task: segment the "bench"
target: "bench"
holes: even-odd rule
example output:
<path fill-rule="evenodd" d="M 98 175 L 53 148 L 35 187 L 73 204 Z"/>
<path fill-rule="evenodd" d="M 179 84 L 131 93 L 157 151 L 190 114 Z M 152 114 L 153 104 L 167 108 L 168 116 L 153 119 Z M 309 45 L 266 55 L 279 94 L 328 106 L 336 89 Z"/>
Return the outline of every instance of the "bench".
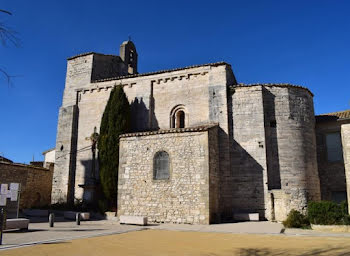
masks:
<path fill-rule="evenodd" d="M 234 220 L 241 221 L 259 221 L 259 213 L 235 213 L 234 216 Z"/>
<path fill-rule="evenodd" d="M 29 219 L 21 218 L 17 218 L 19 219 L 7 219 L 6 222 L 6 228 L 5 230 L 21 229 L 28 230 L 29 223 Z"/>
<path fill-rule="evenodd" d="M 121 215 L 120 218 L 120 224 L 128 224 L 139 225 L 146 226 L 147 224 L 147 217 L 143 216 L 131 216 Z"/>

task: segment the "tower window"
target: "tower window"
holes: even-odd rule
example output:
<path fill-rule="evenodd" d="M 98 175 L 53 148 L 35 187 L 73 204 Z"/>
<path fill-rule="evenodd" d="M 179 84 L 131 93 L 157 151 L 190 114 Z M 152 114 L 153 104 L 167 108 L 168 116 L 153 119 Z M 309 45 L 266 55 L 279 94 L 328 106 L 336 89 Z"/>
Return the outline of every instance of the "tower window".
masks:
<path fill-rule="evenodd" d="M 173 128 L 185 128 L 186 118 L 185 110 L 184 110 L 183 106 L 178 106 L 172 110 L 170 116 L 170 127 Z"/>
<path fill-rule="evenodd" d="M 167 180 L 170 178 L 169 167 L 169 155 L 167 152 L 163 151 L 160 151 L 156 153 L 153 160 L 153 179 L 156 180 Z"/>
<path fill-rule="evenodd" d="M 180 110 L 181 111 L 176 112 L 176 128 L 184 128 L 185 126 L 185 115 L 184 111 Z"/>

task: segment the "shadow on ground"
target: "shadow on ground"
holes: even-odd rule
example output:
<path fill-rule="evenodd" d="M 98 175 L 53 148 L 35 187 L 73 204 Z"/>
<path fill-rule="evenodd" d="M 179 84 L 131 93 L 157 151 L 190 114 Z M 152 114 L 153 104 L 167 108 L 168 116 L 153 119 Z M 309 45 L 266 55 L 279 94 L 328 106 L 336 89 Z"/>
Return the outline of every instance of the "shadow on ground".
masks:
<path fill-rule="evenodd" d="M 40 243 L 45 245 L 60 244 L 69 244 L 72 242 L 66 241 L 51 241 L 53 242 L 48 241 L 46 242 Z"/>
<path fill-rule="evenodd" d="M 3 232 L 6 233 L 23 233 L 40 232 L 44 231 L 57 232 L 70 232 L 75 231 L 79 232 L 98 231 L 104 231 L 107 229 L 77 229 L 63 228 L 59 229 L 55 228 L 50 228 L 46 229 L 37 229 L 19 230 L 8 230 Z"/>
<path fill-rule="evenodd" d="M 308 251 L 285 250 L 281 249 L 280 250 L 262 249 L 247 248 L 241 249 L 239 251 L 239 256 L 290 256 L 294 255 L 303 256 L 341 256 L 350 255 L 350 247 L 346 248 L 342 247 L 344 248 L 336 247 L 338 248 L 316 249 Z"/>

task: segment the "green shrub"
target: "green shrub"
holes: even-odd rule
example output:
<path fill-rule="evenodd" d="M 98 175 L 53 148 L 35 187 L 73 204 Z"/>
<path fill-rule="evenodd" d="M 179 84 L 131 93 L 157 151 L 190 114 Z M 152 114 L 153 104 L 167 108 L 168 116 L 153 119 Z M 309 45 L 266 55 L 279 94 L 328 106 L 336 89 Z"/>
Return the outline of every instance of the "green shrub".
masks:
<path fill-rule="evenodd" d="M 310 202 L 308 205 L 308 217 L 310 221 L 312 224 L 329 225 L 333 225 L 342 224 L 344 223 L 344 219 L 347 214 L 347 205 L 343 203 L 342 204 L 338 204 L 334 202 L 328 201 L 322 201 L 318 202 Z"/>
<path fill-rule="evenodd" d="M 288 215 L 287 219 L 284 221 L 283 222 L 284 227 L 289 228 L 305 228 L 309 227 L 310 224 L 308 218 L 297 210 L 292 209 Z"/>
<path fill-rule="evenodd" d="M 341 224 L 344 225 L 350 225 L 350 216 L 349 215 L 345 215 L 342 220 Z"/>
<path fill-rule="evenodd" d="M 348 215 L 348 205 L 347 201 L 342 201 L 340 204 L 341 210 L 344 215 Z"/>

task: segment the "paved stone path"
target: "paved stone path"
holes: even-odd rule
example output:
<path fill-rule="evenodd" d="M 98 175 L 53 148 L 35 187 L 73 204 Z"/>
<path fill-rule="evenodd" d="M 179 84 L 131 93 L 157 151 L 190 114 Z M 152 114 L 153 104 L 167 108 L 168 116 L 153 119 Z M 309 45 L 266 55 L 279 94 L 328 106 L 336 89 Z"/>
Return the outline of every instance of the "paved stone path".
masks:
<path fill-rule="evenodd" d="M 127 225 L 120 225 L 119 223 L 111 221 L 82 221 L 79 227 L 73 221 L 69 222 L 55 222 L 54 228 L 50 228 L 48 223 L 30 223 L 28 231 L 8 231 L 3 233 L 3 245 L 0 246 L 0 250 L 30 245 L 35 244 L 46 243 L 90 237 L 114 234 L 124 233 L 132 231 L 136 231 L 144 229 L 143 227 Z"/>

